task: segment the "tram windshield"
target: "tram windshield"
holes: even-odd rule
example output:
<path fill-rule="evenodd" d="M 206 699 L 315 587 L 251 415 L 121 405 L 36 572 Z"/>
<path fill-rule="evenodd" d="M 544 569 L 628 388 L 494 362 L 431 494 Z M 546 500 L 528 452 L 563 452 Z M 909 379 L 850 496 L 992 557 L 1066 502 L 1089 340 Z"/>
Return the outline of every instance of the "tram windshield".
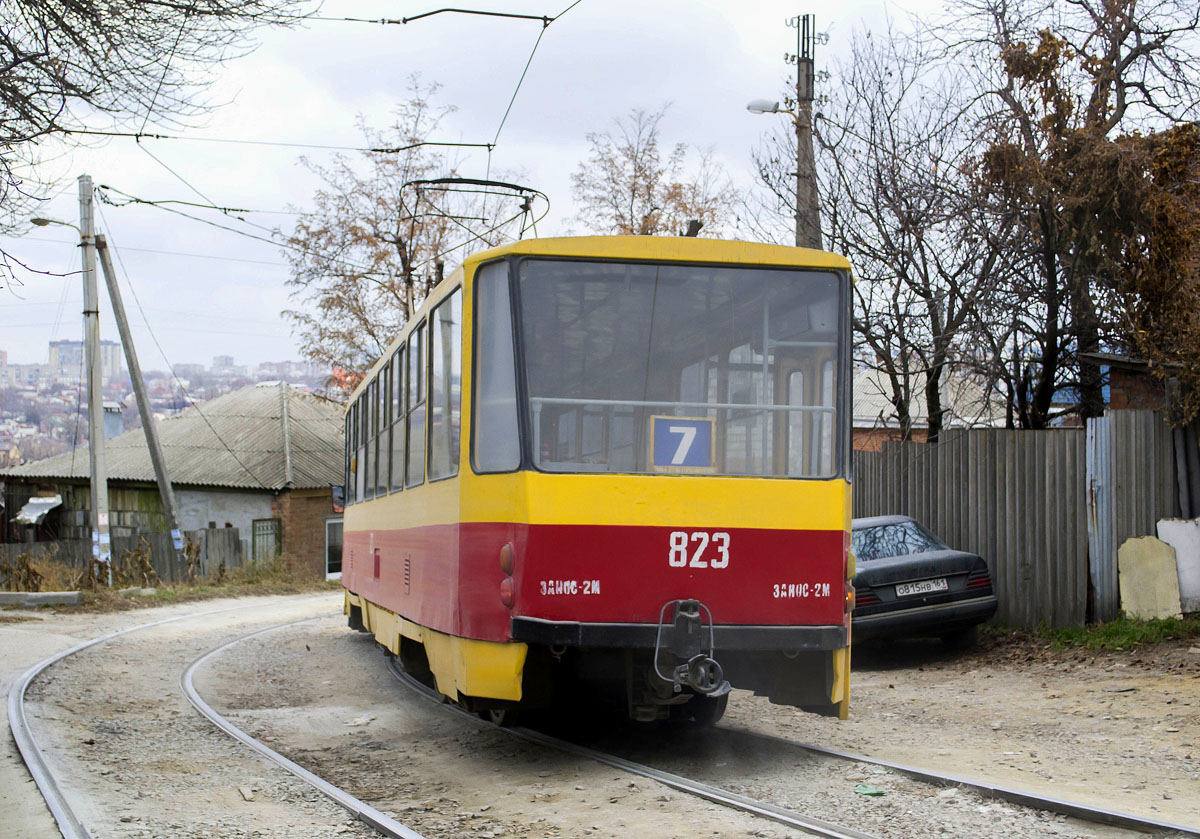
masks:
<path fill-rule="evenodd" d="M 532 462 L 537 469 L 560 472 L 681 473 L 818 478 L 838 475 L 839 425 L 841 282 L 836 272 L 752 267 L 532 259 L 518 262 L 521 343 L 530 405 Z"/>

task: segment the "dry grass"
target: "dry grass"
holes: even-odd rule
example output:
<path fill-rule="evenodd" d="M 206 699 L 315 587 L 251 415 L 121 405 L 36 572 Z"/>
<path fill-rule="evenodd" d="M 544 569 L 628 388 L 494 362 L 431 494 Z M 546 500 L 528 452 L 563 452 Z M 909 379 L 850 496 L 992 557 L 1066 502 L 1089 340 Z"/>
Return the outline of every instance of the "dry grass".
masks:
<path fill-rule="evenodd" d="M 200 577 L 194 557 L 189 556 L 189 580 L 181 583 L 164 584 L 156 575 L 151 564 L 149 547 L 143 540 L 137 549 L 114 559 L 112 566 L 113 580 L 111 587 L 107 583 L 108 569 L 94 561 L 85 569 L 74 568 L 51 557 L 33 559 L 28 555 L 20 555 L 7 565 L 0 559 L 0 590 L 23 591 L 83 591 L 83 605 L 76 607 L 54 606 L 57 611 L 104 612 L 223 597 L 302 593 L 338 589 L 339 583 L 313 578 L 294 557 L 284 554 L 268 562 L 250 563 L 230 570 L 222 565 L 207 577 Z M 128 588 L 155 589 L 151 595 L 122 595 L 119 590 Z"/>

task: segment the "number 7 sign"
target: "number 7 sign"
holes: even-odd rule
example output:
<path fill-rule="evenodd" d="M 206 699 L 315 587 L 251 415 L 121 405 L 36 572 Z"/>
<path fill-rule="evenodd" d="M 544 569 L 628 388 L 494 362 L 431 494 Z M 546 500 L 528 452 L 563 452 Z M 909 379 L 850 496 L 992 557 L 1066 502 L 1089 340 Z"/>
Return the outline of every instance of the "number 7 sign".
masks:
<path fill-rule="evenodd" d="M 696 418 L 669 416 L 652 416 L 652 467 L 666 471 L 707 470 L 713 467 L 713 431 L 714 421 L 710 418 Z"/>

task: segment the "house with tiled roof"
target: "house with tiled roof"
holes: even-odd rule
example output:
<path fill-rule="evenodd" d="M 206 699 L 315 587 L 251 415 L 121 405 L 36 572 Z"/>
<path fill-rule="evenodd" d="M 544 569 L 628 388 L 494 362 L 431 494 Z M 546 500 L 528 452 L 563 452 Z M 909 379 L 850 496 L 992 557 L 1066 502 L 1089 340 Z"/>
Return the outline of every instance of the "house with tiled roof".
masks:
<path fill-rule="evenodd" d="M 326 566 L 326 524 L 341 519 L 333 504 L 333 489 L 343 483 L 344 427 L 341 405 L 277 381 L 248 386 L 156 422 L 168 474 L 174 488 L 183 531 L 229 527 L 238 528 L 245 556 L 260 558 L 281 549 L 317 573 Z M 0 471 L 5 488 L 4 535 L 9 541 L 21 535 L 16 516 L 31 498 L 59 495 L 62 501 L 38 522 L 38 539 L 89 540 L 89 453 L 85 444 L 70 452 Z M 138 428 L 105 441 L 111 533 L 115 538 L 166 529 L 166 520 L 143 430 Z"/>

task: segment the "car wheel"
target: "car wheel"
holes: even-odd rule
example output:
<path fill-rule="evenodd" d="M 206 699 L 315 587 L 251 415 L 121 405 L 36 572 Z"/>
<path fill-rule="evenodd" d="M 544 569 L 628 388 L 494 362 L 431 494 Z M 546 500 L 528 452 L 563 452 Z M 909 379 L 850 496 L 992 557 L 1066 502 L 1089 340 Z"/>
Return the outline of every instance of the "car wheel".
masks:
<path fill-rule="evenodd" d="M 971 626 L 971 627 L 942 635 L 941 640 L 944 647 L 948 650 L 959 652 L 968 650 L 976 645 L 978 637 L 978 626 Z"/>

